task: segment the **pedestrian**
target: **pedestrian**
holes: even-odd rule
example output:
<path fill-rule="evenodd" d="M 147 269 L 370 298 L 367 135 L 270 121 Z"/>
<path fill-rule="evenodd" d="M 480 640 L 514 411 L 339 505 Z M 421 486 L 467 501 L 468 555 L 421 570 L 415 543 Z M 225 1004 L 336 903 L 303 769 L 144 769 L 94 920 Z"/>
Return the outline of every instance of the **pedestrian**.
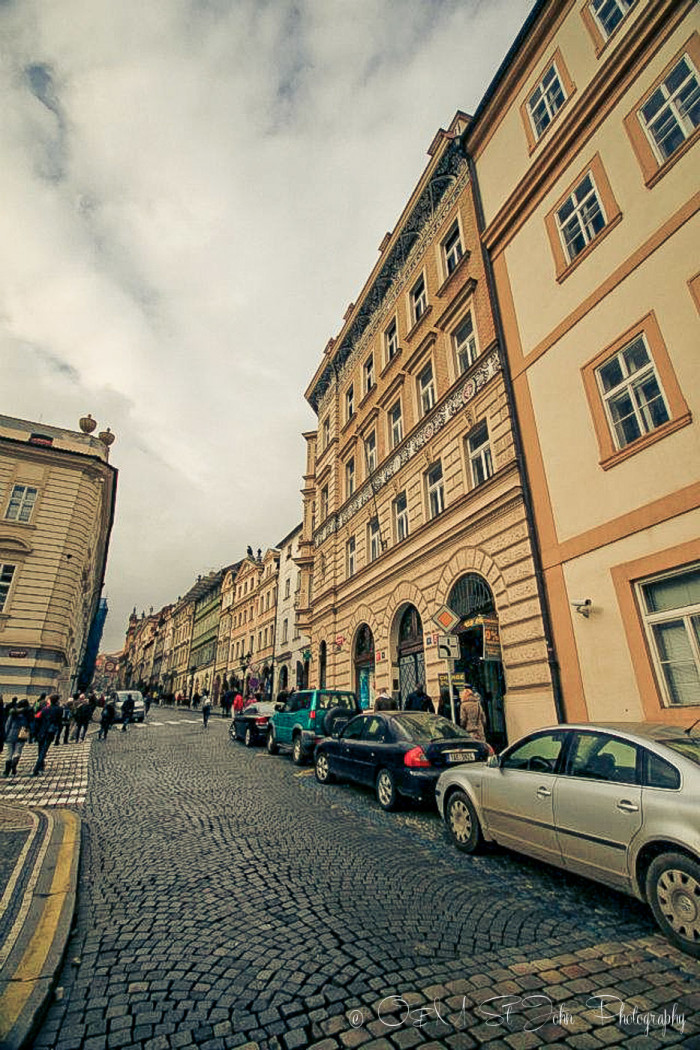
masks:
<path fill-rule="evenodd" d="M 233 709 L 235 714 L 239 713 L 243 710 L 244 706 L 243 696 L 240 691 L 237 691 L 234 700 Z"/>
<path fill-rule="evenodd" d="M 374 702 L 374 711 L 388 711 L 397 709 L 397 703 L 389 694 L 387 690 L 385 688 L 381 689 Z"/>
<path fill-rule="evenodd" d="M 200 695 L 197 689 L 195 691 L 192 698 L 192 707 L 196 710 L 198 708 L 200 701 Z"/>
<path fill-rule="evenodd" d="M 35 731 L 35 736 L 38 746 L 37 759 L 31 776 L 37 776 L 45 771 L 45 761 L 46 755 L 55 737 L 60 734 L 62 723 L 62 711 L 59 694 L 52 694 L 47 705 L 45 705 L 36 717 L 35 721 L 39 723 Z"/>
<path fill-rule="evenodd" d="M 202 705 L 203 725 L 205 729 L 208 724 L 211 712 L 212 702 L 207 689 L 204 688 L 201 700 Z"/>
<path fill-rule="evenodd" d="M 74 713 L 74 717 L 76 728 L 74 738 L 75 742 L 80 742 L 84 740 L 96 706 L 96 700 L 92 699 L 88 700 L 83 696 L 80 704 Z"/>
<path fill-rule="evenodd" d="M 122 721 L 122 732 L 126 732 L 127 728 L 133 717 L 134 709 L 134 701 L 133 696 L 129 693 L 124 701 L 123 701 L 121 713 Z"/>
<path fill-rule="evenodd" d="M 30 726 L 33 720 L 32 710 L 27 700 L 18 701 L 18 697 L 13 697 L 8 710 L 5 725 L 5 753 L 6 759 L 3 774 L 6 778 L 9 774 L 16 775 L 18 763 L 25 745 L 29 741 L 30 733 Z"/>
<path fill-rule="evenodd" d="M 61 743 L 61 737 L 63 733 L 63 743 L 67 745 L 70 727 L 71 715 L 70 708 L 65 704 L 61 704 L 61 721 L 59 726 L 54 735 L 54 745 L 59 746 Z"/>
<path fill-rule="evenodd" d="M 150 694 L 147 692 L 144 696 L 145 715 L 148 716 L 152 700 Z"/>
<path fill-rule="evenodd" d="M 113 700 L 109 699 L 105 703 L 100 716 L 100 727 L 98 733 L 98 738 L 106 741 L 108 732 L 116 718 L 116 708 Z"/>
<path fill-rule="evenodd" d="M 486 719 L 479 694 L 471 685 L 467 685 L 461 695 L 459 718 L 459 724 L 476 740 L 486 743 Z"/>
<path fill-rule="evenodd" d="M 32 743 L 36 741 L 36 733 L 38 729 L 38 722 L 37 720 L 43 709 L 48 703 L 46 693 L 41 693 L 33 709 L 33 717 L 31 721 L 29 742 Z"/>
<path fill-rule="evenodd" d="M 418 681 L 415 691 L 409 694 L 405 702 L 404 709 L 410 711 L 424 711 L 434 713 L 434 707 L 432 699 L 425 692 L 424 687 L 424 683 Z"/>

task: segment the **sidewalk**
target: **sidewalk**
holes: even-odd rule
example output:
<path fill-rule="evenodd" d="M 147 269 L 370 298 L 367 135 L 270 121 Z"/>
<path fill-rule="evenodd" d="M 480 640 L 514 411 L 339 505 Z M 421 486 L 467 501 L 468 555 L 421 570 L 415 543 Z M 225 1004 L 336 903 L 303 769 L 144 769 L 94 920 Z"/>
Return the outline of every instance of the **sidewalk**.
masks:
<path fill-rule="evenodd" d="M 18 1050 L 29 1047 L 54 986 L 70 934 L 76 899 L 80 845 L 81 821 L 75 812 L 62 808 L 31 808 L 0 800 L 0 1050 Z"/>

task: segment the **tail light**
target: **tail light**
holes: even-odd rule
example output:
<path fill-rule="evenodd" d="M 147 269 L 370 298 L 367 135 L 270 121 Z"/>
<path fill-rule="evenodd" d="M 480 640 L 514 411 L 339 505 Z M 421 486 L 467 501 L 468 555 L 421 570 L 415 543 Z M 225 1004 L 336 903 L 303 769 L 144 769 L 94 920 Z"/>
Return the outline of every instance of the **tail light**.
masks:
<path fill-rule="evenodd" d="M 309 720 L 311 721 L 315 721 L 316 717 L 316 712 L 315 710 L 311 710 L 309 714 Z"/>
<path fill-rule="evenodd" d="M 497 753 L 495 751 L 493 748 L 490 744 L 486 743 L 486 746 L 489 757 Z"/>
<path fill-rule="evenodd" d="M 411 768 L 427 768 L 431 767 L 431 763 L 420 746 L 416 746 L 404 754 L 404 766 Z"/>
<path fill-rule="evenodd" d="M 255 724 L 261 726 L 267 725 L 268 721 L 268 717 L 264 717 L 259 717 L 255 718 Z"/>

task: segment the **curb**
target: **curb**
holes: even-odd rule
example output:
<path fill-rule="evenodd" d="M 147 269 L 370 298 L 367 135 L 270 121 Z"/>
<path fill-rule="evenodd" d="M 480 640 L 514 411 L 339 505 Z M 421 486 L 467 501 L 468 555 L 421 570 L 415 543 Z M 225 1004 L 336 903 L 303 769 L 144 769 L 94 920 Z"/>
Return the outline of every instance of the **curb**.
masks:
<path fill-rule="evenodd" d="M 12 873 L 2 901 L 3 908 L 14 909 L 12 923 L 0 945 L 0 1050 L 20 1050 L 28 1046 L 40 1023 L 56 983 L 71 931 L 76 903 L 81 833 L 81 818 L 69 809 L 31 810 L 34 826 Z"/>

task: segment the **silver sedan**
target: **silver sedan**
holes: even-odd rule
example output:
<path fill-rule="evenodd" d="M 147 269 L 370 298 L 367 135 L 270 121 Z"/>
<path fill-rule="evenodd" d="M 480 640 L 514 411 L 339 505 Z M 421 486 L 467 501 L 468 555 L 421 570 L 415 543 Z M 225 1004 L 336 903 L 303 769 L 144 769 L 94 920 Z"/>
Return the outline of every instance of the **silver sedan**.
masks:
<path fill-rule="evenodd" d="M 440 776 L 436 789 L 437 806 L 457 849 L 473 853 L 485 839 L 595 880 L 648 902 L 661 929 L 674 944 L 695 957 L 700 957 L 700 735 L 691 728 L 641 724 L 562 725 L 536 731 L 479 766 L 451 768 Z"/>

